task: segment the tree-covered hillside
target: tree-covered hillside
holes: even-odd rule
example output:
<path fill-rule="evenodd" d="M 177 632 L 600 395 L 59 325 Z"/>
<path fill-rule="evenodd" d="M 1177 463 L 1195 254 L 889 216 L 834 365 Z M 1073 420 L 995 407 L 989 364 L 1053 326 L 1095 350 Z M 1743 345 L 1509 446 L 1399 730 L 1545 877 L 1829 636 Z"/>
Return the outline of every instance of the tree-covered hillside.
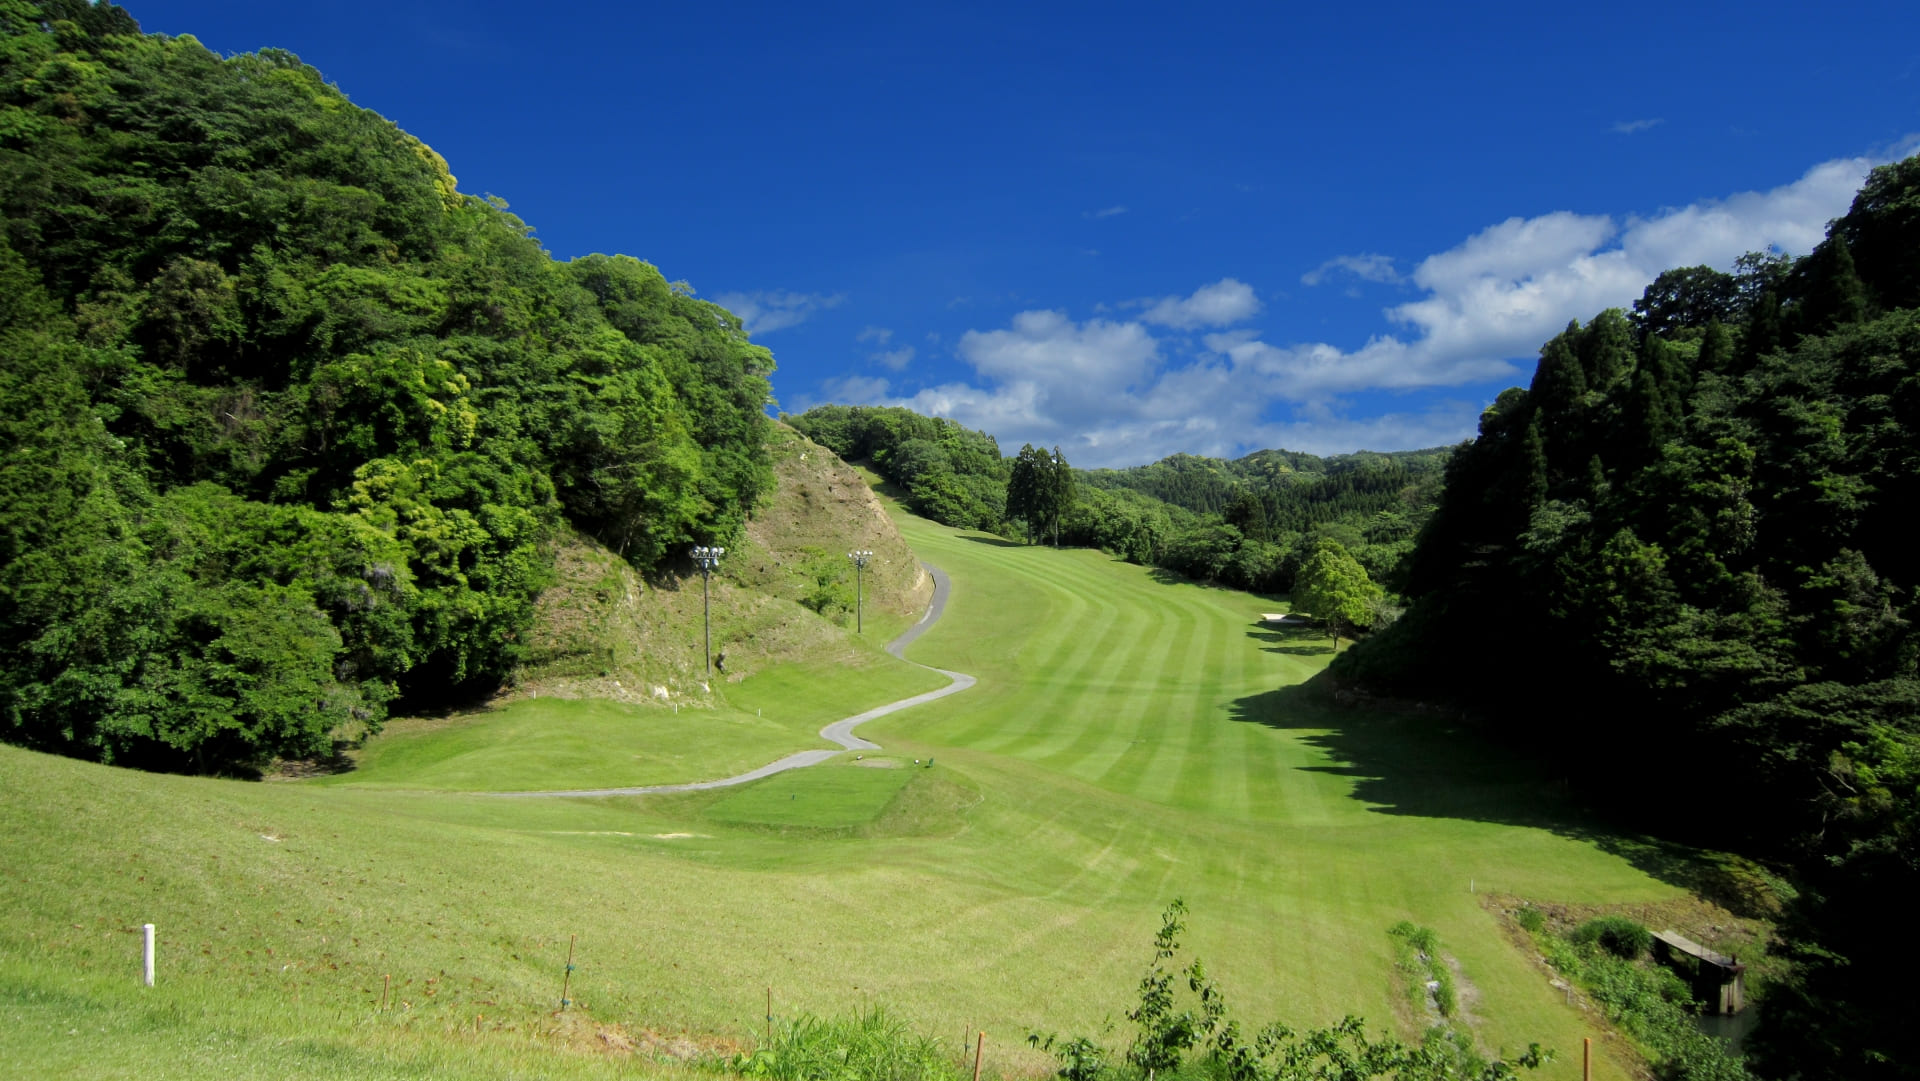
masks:
<path fill-rule="evenodd" d="M 1330 540 L 1351 553 L 1377 582 L 1396 583 L 1416 535 L 1434 509 L 1450 448 L 1385 454 L 1366 452 L 1325 458 L 1282 450 L 1263 450 L 1232 461 L 1183 454 L 1129 469 L 1077 470 L 1060 517 L 1029 529 L 1020 510 L 1030 501 L 1018 493 L 1008 501 L 1009 480 L 1016 474 L 1016 458 L 1002 458 L 994 437 L 899 407 L 823 405 L 783 419 L 848 460 L 863 460 L 904 489 L 911 509 L 944 524 L 1012 535 L 1046 534 L 1065 544 L 1099 548 L 1136 563 L 1163 567 L 1193 578 L 1262 592 L 1286 592 L 1314 544 Z"/>
<path fill-rule="evenodd" d="M 1630 312 L 1609 311 L 1546 342 L 1530 388 L 1505 391 L 1482 418 L 1480 437 L 1449 462 L 1444 496 L 1413 557 L 1407 587 L 1417 599 L 1407 619 L 1335 663 L 1335 675 L 1408 694 L 1451 696 L 1487 712 L 1505 735 L 1585 777 L 1591 791 L 1661 827 L 1780 859 L 1798 871 L 1796 979 L 1766 996 L 1758 1065 L 1777 1077 L 1914 1077 L 1920 1063 L 1896 1038 L 1916 1005 L 1911 917 L 1920 892 L 1920 558 L 1909 517 L 1920 504 L 1920 157 L 1875 169 L 1850 209 L 1806 259 L 1748 256 L 1732 275 L 1701 267 L 1665 273 Z"/>
<path fill-rule="evenodd" d="M 563 519 L 650 571 L 695 542 L 727 542 L 771 477 L 763 436 L 771 355 L 748 342 L 737 319 L 630 257 L 554 262 L 502 203 L 462 194 L 437 154 L 278 49 L 223 59 L 191 39 L 144 35 L 124 9 L 77 0 L 0 0 L 0 653 L 0 737 L 45 750 L 162 768 L 216 769 L 319 750 L 341 726 L 376 725 L 394 698 L 427 707 L 496 686 L 511 668 L 551 557 L 542 543 Z"/>

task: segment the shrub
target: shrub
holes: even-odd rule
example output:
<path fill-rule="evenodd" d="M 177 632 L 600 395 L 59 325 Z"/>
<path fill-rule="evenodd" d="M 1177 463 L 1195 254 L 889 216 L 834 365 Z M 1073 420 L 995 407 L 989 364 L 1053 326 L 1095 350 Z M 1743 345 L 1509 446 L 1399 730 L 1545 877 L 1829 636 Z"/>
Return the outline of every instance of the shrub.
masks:
<path fill-rule="evenodd" d="M 1652 935 L 1644 926 L 1628 918 L 1619 916 L 1605 916 L 1590 920 L 1580 926 L 1573 934 L 1573 940 L 1582 947 L 1595 945 L 1618 957 L 1629 960 L 1637 959 L 1651 947 Z"/>
<path fill-rule="evenodd" d="M 1545 918 L 1542 912 L 1531 905 L 1523 905 L 1514 915 L 1515 921 L 1524 929 L 1531 933 L 1537 934 L 1543 931 L 1545 927 Z"/>
<path fill-rule="evenodd" d="M 877 1009 L 848 1018 L 825 1019 L 805 1015 L 778 1029 L 769 1045 L 725 1061 L 724 1068 L 742 1077 L 778 1081 L 957 1081 L 960 1072 L 936 1039 L 913 1032 L 906 1024 Z"/>

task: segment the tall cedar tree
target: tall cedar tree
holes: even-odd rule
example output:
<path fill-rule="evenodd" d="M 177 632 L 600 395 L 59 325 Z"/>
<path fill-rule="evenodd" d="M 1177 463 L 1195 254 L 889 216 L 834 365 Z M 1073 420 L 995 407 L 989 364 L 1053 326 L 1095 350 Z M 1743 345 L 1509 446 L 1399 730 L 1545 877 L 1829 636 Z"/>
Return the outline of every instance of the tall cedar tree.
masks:
<path fill-rule="evenodd" d="M 1805 260 L 1753 255 L 1736 264 L 1732 303 L 1711 275 L 1663 276 L 1636 307 L 1641 336 L 1618 311 L 1545 343 L 1531 393 L 1505 392 L 1449 466 L 1441 504 L 1414 552 L 1408 617 L 1336 660 L 1334 674 L 1421 697 L 1448 696 L 1476 708 L 1492 734 L 1547 757 L 1632 823 L 1718 848 L 1738 848 L 1792 868 L 1800 890 L 1783 915 L 1793 973 L 1771 990 L 1749 1062 L 1769 1077 L 1914 1078 L 1920 1066 L 1904 1045 L 1919 998 L 1920 943 L 1901 933 L 1920 883 L 1920 547 L 1911 542 L 1911 508 L 1920 504 L 1920 158 L 1874 169 L 1850 211 Z M 1484 642 L 1501 642 L 1500 679 L 1485 678 Z M 1668 783 L 1642 783 L 1659 762 L 1686 767 Z M 1543 456 L 1549 497 L 1538 501 Z M 1566 360 L 1578 356 L 1584 390 Z"/>

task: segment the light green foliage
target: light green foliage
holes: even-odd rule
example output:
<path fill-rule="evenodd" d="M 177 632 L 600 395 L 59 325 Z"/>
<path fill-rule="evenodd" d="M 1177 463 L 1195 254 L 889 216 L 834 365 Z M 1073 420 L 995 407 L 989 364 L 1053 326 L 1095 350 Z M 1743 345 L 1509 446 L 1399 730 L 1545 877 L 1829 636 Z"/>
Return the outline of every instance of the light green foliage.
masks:
<path fill-rule="evenodd" d="M 822 1018 L 808 1014 L 782 1023 L 768 1044 L 725 1061 L 726 1072 L 745 1078 L 768 1081 L 958 1081 L 961 1071 L 947 1048 L 931 1038 L 913 1031 L 906 1023 L 877 1006 L 849 1017 Z"/>
<path fill-rule="evenodd" d="M 1566 939 L 1537 929 L 1532 932 L 1548 963 L 1592 997 L 1620 1027 L 1648 1053 L 1655 1076 L 1664 1081 L 1742 1081 L 1754 1075 L 1717 1040 L 1699 1030 L 1690 1014 L 1692 992 L 1669 968 L 1637 959 L 1643 945 L 1631 956 L 1625 955 L 1648 936 L 1644 927 L 1619 917 L 1605 917 L 1587 922 Z"/>
<path fill-rule="evenodd" d="M 783 420 L 848 461 L 869 461 L 882 475 L 905 490 L 910 509 L 948 526 L 1004 531 L 1011 461 L 1003 459 L 993 435 L 963 428 L 952 420 L 918 415 L 904 408 L 822 405 L 797 416 L 781 415 Z"/>
<path fill-rule="evenodd" d="M 1189 995 L 1180 995 L 1165 965 L 1179 952 L 1186 908 L 1177 898 L 1162 915 L 1162 927 L 1155 937 L 1153 962 L 1140 984 L 1138 1004 L 1126 1015 L 1141 1029 L 1125 1060 L 1149 1081 L 1159 1075 L 1246 1081 L 1316 1081 L 1331 1078 L 1354 1081 L 1387 1076 L 1406 1081 L 1441 1081 L 1458 1078 L 1479 1081 L 1508 1081 L 1552 1061 L 1551 1053 L 1534 1044 L 1512 1062 L 1485 1059 L 1473 1049 L 1471 1036 L 1439 1029 L 1416 1048 L 1391 1037 L 1368 1038 L 1363 1020 L 1351 1015 L 1332 1026 L 1298 1033 L 1283 1024 L 1269 1024 L 1250 1039 L 1244 1037 L 1222 994 L 1196 957 L 1180 970 Z M 1127 1076 L 1106 1066 L 1106 1055 L 1096 1042 L 1084 1036 L 1068 1040 L 1033 1033 L 1028 1041 L 1053 1053 L 1061 1065 L 1055 1075 L 1067 1081 L 1085 1081 L 1108 1074 Z M 1438 949 L 1431 931 L 1401 924 L 1394 929 L 1395 937 L 1425 951 Z"/>
<path fill-rule="evenodd" d="M 1429 1001 L 1441 1017 L 1443 1028 L 1447 1020 L 1455 1019 L 1458 1012 L 1458 995 L 1451 967 L 1441 955 L 1438 936 L 1431 928 L 1419 927 L 1408 921 L 1401 921 L 1390 928 L 1388 933 L 1396 942 L 1396 964 L 1407 983 L 1407 990 L 1417 1007 L 1423 1009 Z"/>
<path fill-rule="evenodd" d="M 1337 637 L 1342 631 L 1370 626 L 1377 603 L 1384 592 L 1368 578 L 1365 570 L 1336 541 L 1322 540 L 1313 547 L 1296 576 L 1292 596 L 1294 607 L 1326 622 L 1330 633 Z"/>
<path fill-rule="evenodd" d="M 19 449 L 3 463 L 0 568 L 0 735 L 41 748 L 164 769 L 244 770 L 274 756 L 327 753 L 334 738 L 376 729 L 394 697 L 422 709 L 492 691 L 514 668 L 549 561 L 543 545 L 564 517 L 651 572 L 690 543 L 731 540 L 772 478 L 764 440 L 771 360 L 725 311 L 671 288 L 654 267 L 619 256 L 555 264 L 500 202 L 460 196 L 443 159 L 279 49 L 222 59 L 189 38 L 146 37 L 119 7 L 52 0 L 7 5 L 0 45 L 0 294 L 0 420 Z"/>

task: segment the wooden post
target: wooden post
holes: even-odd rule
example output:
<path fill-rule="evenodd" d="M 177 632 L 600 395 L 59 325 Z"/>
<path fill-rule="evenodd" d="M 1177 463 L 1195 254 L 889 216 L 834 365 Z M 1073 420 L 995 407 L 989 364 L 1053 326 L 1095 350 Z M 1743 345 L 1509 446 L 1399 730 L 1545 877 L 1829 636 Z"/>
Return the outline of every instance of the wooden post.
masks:
<path fill-rule="evenodd" d="M 144 987 L 155 987 L 155 925 L 147 922 L 143 926 L 142 969 Z"/>
<path fill-rule="evenodd" d="M 767 1046 L 770 1048 L 772 1044 L 771 1025 L 772 1025 L 771 1002 L 771 986 L 769 985 L 766 992 L 766 1012 L 765 1017 L 767 1037 L 766 1038 Z"/>
<path fill-rule="evenodd" d="M 563 993 L 560 1007 L 565 1010 L 570 1004 L 570 984 L 571 974 L 574 969 L 573 959 L 574 955 L 574 948 L 577 935 L 570 935 L 569 950 L 563 981 Z"/>
<path fill-rule="evenodd" d="M 1591 1037 L 1583 1038 L 1583 1081 L 1591 1081 L 1591 1048 L 1592 1042 Z"/>
<path fill-rule="evenodd" d="M 976 1055 L 973 1070 L 973 1081 L 979 1081 L 981 1070 L 982 1056 L 984 1044 L 984 1030 L 978 1033 L 976 1045 Z"/>
<path fill-rule="evenodd" d="M 381 1010 L 384 1011 L 388 1008 L 390 992 L 391 974 L 383 974 L 383 987 L 381 1003 Z"/>

